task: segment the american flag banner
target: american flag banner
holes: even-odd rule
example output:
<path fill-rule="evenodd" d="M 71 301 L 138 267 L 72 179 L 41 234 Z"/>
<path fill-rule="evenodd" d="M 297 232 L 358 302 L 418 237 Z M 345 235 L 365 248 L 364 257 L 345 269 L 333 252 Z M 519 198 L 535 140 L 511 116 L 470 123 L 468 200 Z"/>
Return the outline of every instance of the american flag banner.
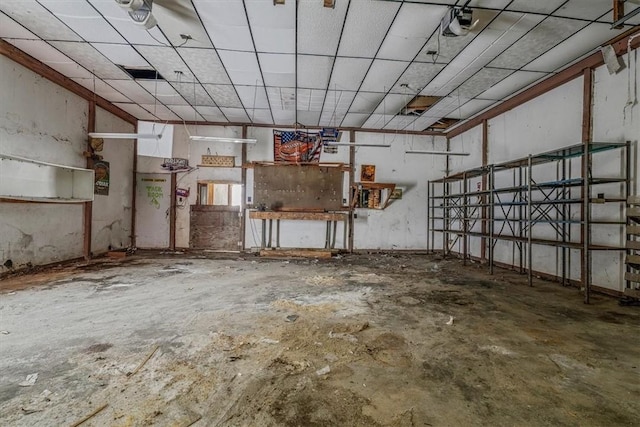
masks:
<path fill-rule="evenodd" d="M 318 133 L 301 131 L 284 131 L 274 130 L 274 162 L 283 162 L 302 163 L 319 162 L 322 145 L 322 138 Z"/>

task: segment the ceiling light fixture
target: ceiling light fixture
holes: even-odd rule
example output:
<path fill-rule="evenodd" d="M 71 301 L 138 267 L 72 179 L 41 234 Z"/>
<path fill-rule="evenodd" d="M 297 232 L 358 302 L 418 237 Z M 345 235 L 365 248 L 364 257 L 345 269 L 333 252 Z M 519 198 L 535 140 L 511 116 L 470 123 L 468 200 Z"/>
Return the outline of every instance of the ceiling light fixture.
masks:
<path fill-rule="evenodd" d="M 248 139 L 225 137 L 205 136 L 189 135 L 189 139 L 193 141 L 221 142 L 233 143 L 238 144 L 253 144 L 257 143 L 257 139 Z"/>
<path fill-rule="evenodd" d="M 142 26 L 148 30 L 156 26 L 157 22 L 155 18 L 152 14 L 152 0 L 116 0 L 117 4 L 127 11 L 131 19 L 138 25 Z"/>
<path fill-rule="evenodd" d="M 458 156 L 469 156 L 470 154 L 471 153 L 458 152 L 444 151 L 422 150 L 408 150 L 404 152 L 407 154 L 418 154 L 437 155 Z"/>
<path fill-rule="evenodd" d="M 441 22 L 440 31 L 443 36 L 448 37 L 466 36 L 469 32 L 475 28 L 479 20 L 473 21 L 473 13 L 472 9 L 468 7 L 470 0 L 467 0 L 463 6 L 459 7 L 450 7 Z"/>
<path fill-rule="evenodd" d="M 162 133 L 158 134 L 153 134 L 131 133 L 100 133 L 92 132 L 87 135 L 92 138 L 115 139 L 159 139 L 162 137 Z"/>
<path fill-rule="evenodd" d="M 388 148 L 392 146 L 389 144 L 375 144 L 367 143 L 345 142 L 339 142 L 333 143 L 329 142 L 325 144 L 328 146 L 343 146 L 364 147 L 373 147 Z"/>

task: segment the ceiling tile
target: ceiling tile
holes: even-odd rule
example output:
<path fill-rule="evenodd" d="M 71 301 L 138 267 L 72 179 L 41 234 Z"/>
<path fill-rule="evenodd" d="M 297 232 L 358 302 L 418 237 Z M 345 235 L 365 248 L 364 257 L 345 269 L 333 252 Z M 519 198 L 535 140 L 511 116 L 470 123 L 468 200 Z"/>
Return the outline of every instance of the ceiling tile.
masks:
<path fill-rule="evenodd" d="M 270 54 L 260 53 L 258 56 L 264 79 L 265 85 L 269 86 L 284 87 L 295 87 L 295 55 L 285 54 Z"/>
<path fill-rule="evenodd" d="M 221 109 L 230 122 L 246 123 L 249 119 L 244 109 L 242 108 L 232 108 L 222 107 Z"/>
<path fill-rule="evenodd" d="M 321 111 L 326 93 L 327 92 L 323 90 L 313 89 L 298 89 L 297 98 L 297 111 Z"/>
<path fill-rule="evenodd" d="M 569 0 L 553 13 L 556 16 L 569 17 L 574 18 L 591 20 L 595 20 L 612 9 L 612 1 L 594 0 Z M 611 16 L 607 17 L 610 23 L 613 13 Z"/>
<path fill-rule="evenodd" d="M 253 109 L 269 109 L 269 103 L 264 86 L 236 86 L 236 89 L 241 101 L 246 109 L 252 108 Z"/>
<path fill-rule="evenodd" d="M 356 94 L 356 92 L 346 91 L 338 91 L 330 90 L 326 92 L 324 104 L 324 112 L 333 114 L 333 112 L 340 113 L 346 113 L 351 105 Z"/>
<path fill-rule="evenodd" d="M 391 121 L 394 117 L 394 115 L 372 114 L 365 122 L 363 126 L 364 128 L 375 129 L 383 129 L 386 124 Z"/>
<path fill-rule="evenodd" d="M 301 124 L 305 126 L 309 126 L 313 127 L 318 126 L 319 120 L 321 115 L 320 111 L 297 111 L 297 121 Z"/>
<path fill-rule="evenodd" d="M 0 2 L 0 10 L 10 16 L 29 30 L 45 40 L 78 41 L 82 40 L 79 36 L 70 29 L 63 23 L 53 16 L 49 11 L 34 0 L 4 0 Z"/>
<path fill-rule="evenodd" d="M 0 37 L 9 39 L 13 38 L 24 39 L 39 39 L 37 36 L 12 19 L 8 16 L 3 13 L 0 13 Z"/>
<path fill-rule="evenodd" d="M 467 102 L 457 109 L 448 114 L 448 118 L 462 119 L 466 119 L 496 103 L 496 101 L 483 99 L 472 99 Z"/>
<path fill-rule="evenodd" d="M 214 46 L 218 49 L 222 49 L 246 51 L 253 51 L 254 48 L 245 11 L 243 6 L 243 2 L 236 0 L 220 0 L 216 1 L 204 0 L 192 0 Z"/>
<path fill-rule="evenodd" d="M 219 54 L 233 84 L 238 85 L 263 85 L 260 69 L 256 58 L 256 54 L 252 52 L 219 51 Z"/>
<path fill-rule="evenodd" d="M 129 98 L 101 80 L 97 79 L 89 78 L 88 79 L 82 78 L 74 78 L 72 80 L 100 96 L 106 99 L 111 102 L 128 102 L 132 101 Z"/>
<path fill-rule="evenodd" d="M 544 14 L 549 14 L 555 10 L 567 0 L 548 0 L 542 1 L 520 0 L 515 0 L 508 6 L 507 10 L 511 10 L 525 12 L 532 12 Z"/>
<path fill-rule="evenodd" d="M 298 54 L 304 54 L 325 55 L 334 56 L 337 50 L 342 28 L 349 2 L 341 1 L 335 1 L 335 8 L 324 8 L 321 1 L 303 1 L 298 3 Z"/>
<path fill-rule="evenodd" d="M 184 99 L 191 105 L 202 106 L 215 106 L 215 103 L 203 87 L 199 84 L 191 82 L 184 82 L 176 84 L 174 83 L 173 85 L 177 92 L 181 94 Z"/>
<path fill-rule="evenodd" d="M 570 36 L 588 23 L 582 21 L 551 17 L 546 19 L 505 51 L 489 64 L 491 67 L 517 69 L 521 68 L 557 44 L 562 40 Z"/>
<path fill-rule="evenodd" d="M 266 87 L 267 94 L 269 101 L 272 110 L 284 110 L 295 111 L 296 93 L 295 89 L 290 88 Z"/>
<path fill-rule="evenodd" d="M 384 128 L 387 129 L 402 130 L 409 126 L 416 120 L 417 116 L 407 116 L 397 115 L 388 122 Z"/>
<path fill-rule="evenodd" d="M 151 64 L 152 68 L 159 72 L 167 81 L 178 81 L 179 78 L 182 81 L 193 81 L 193 76 L 182 59 L 173 48 L 160 46 L 147 46 L 137 45 L 135 49 Z M 181 71 L 183 74 L 178 77 L 175 71 Z"/>
<path fill-rule="evenodd" d="M 389 94 L 383 99 L 374 111 L 375 114 L 393 115 L 398 114 L 401 110 L 413 97 L 413 95 Z"/>
<path fill-rule="evenodd" d="M 156 1 L 153 4 L 152 12 L 158 23 L 158 26 L 169 41 L 169 45 L 176 46 L 183 45 L 193 47 L 211 48 L 212 46 L 207 33 L 201 24 L 191 1 Z M 191 37 L 186 44 L 181 34 L 187 34 Z"/>
<path fill-rule="evenodd" d="M 143 103 L 152 104 L 154 101 L 154 97 L 143 87 L 139 85 L 136 81 L 132 80 L 106 80 L 107 83 L 122 93 L 127 95 L 131 101 L 142 104 Z"/>
<path fill-rule="evenodd" d="M 358 92 L 354 99 L 353 103 L 349 111 L 351 113 L 372 113 L 385 96 L 385 93 L 363 92 Z"/>
<path fill-rule="evenodd" d="M 408 89 L 414 95 L 419 92 L 443 69 L 444 65 L 440 64 L 419 63 L 413 62 L 402 75 L 391 90 L 394 93 L 406 94 Z M 408 88 L 401 86 L 404 84 L 408 85 Z"/>
<path fill-rule="evenodd" d="M 333 57 L 320 56 L 300 55 L 298 57 L 298 87 L 309 88 L 326 89 L 333 64 Z"/>
<path fill-rule="evenodd" d="M 338 57 L 336 59 L 329 86 L 332 89 L 357 91 L 360 86 L 372 62 L 372 59 L 358 58 L 348 58 Z"/>
<path fill-rule="evenodd" d="M 92 78 L 94 75 L 71 59 L 60 52 L 46 42 L 39 40 L 11 40 L 12 44 L 21 50 L 47 65 L 57 71 L 70 78 Z"/>
<path fill-rule="evenodd" d="M 155 116 L 137 104 L 129 103 L 115 103 L 116 106 L 127 112 L 135 117 L 139 120 L 148 120 L 152 121 L 157 119 Z"/>
<path fill-rule="evenodd" d="M 597 23 L 592 23 L 545 53 L 525 66 L 523 70 L 551 72 L 555 71 L 564 66 L 569 58 L 578 58 L 594 50 L 593 46 L 599 46 L 627 29 L 624 28 L 619 30 L 611 29 L 609 24 Z"/>
<path fill-rule="evenodd" d="M 167 104 L 167 107 L 170 109 L 183 120 L 188 120 L 197 121 L 204 120 L 197 112 L 194 108 L 188 105 L 171 105 Z"/>
<path fill-rule="evenodd" d="M 349 9 L 338 52 L 338 56 L 345 56 L 373 58 L 378 50 L 383 40 L 385 33 L 392 23 L 394 17 L 400 6 L 401 3 L 381 1 L 377 2 L 363 1 L 356 1 L 350 3 Z"/>
<path fill-rule="evenodd" d="M 410 61 L 414 59 L 426 42 L 439 27 L 442 18 L 449 8 L 443 6 L 428 6 L 412 3 L 403 3 L 399 13 L 392 25 L 387 35 L 377 56 L 377 58 Z"/>
<path fill-rule="evenodd" d="M 91 42 L 124 43 L 125 41 L 101 15 L 87 2 L 63 0 L 39 0 L 40 4 L 46 8 L 85 40 Z"/>
<path fill-rule="evenodd" d="M 295 47 L 296 9 L 296 2 L 289 2 L 282 5 L 274 6 L 272 2 L 261 0 L 245 0 L 246 9 L 256 49 L 258 52 L 281 53 L 295 54 Z"/>
<path fill-rule="evenodd" d="M 512 70 L 484 68 L 474 75 L 457 88 L 452 94 L 457 97 L 467 98 L 471 99 L 483 92 L 513 73 Z"/>
<path fill-rule="evenodd" d="M 225 84 L 230 84 L 231 82 L 217 53 L 214 49 L 189 48 L 185 47 L 178 49 L 178 53 L 198 79 L 200 83 Z"/>
<path fill-rule="evenodd" d="M 233 86 L 231 85 L 219 85 L 205 84 L 204 86 L 209 94 L 213 99 L 218 106 L 223 107 L 232 107 L 230 108 L 242 107 L 242 104 L 239 99 Z"/>
<path fill-rule="evenodd" d="M 142 86 L 150 93 L 156 97 L 160 103 L 168 105 L 184 105 L 188 103 L 182 97 L 168 82 L 152 80 L 136 80 Z"/>
<path fill-rule="evenodd" d="M 275 124 L 284 125 L 288 124 L 292 124 L 295 122 L 296 114 L 295 110 L 282 110 L 272 109 L 272 112 L 274 119 Z"/>
<path fill-rule="evenodd" d="M 55 41 L 50 43 L 62 52 L 90 71 L 94 72 L 99 77 L 105 79 L 126 79 L 130 77 L 127 74 L 115 65 L 88 43 L 64 42 Z"/>
<path fill-rule="evenodd" d="M 369 114 L 359 113 L 347 113 L 340 126 L 347 127 L 361 127 L 366 120 L 369 116 Z"/>
<path fill-rule="evenodd" d="M 207 121 L 214 122 L 226 122 L 226 119 L 219 108 L 210 106 L 199 106 L 195 108 L 201 116 Z"/>
<path fill-rule="evenodd" d="M 153 114 L 158 117 L 158 119 L 167 121 L 170 120 L 181 120 L 181 118 L 170 110 L 164 105 L 159 103 L 153 104 L 140 104 L 140 106 Z"/>
<path fill-rule="evenodd" d="M 247 113 L 250 117 L 250 122 L 255 123 L 266 124 L 273 123 L 271 112 L 269 109 L 247 109 Z"/>
<path fill-rule="evenodd" d="M 478 97 L 487 100 L 501 100 L 516 92 L 534 82 L 548 75 L 545 73 L 522 71 L 517 71 L 478 95 Z"/>
<path fill-rule="evenodd" d="M 393 86 L 405 70 L 410 63 L 405 62 L 382 60 L 375 59 L 362 84 L 360 90 L 367 91 L 378 91 L 382 90 L 387 91 Z"/>
<path fill-rule="evenodd" d="M 114 63 L 120 65 L 127 67 L 139 67 L 148 68 L 150 64 L 129 45 L 121 44 L 111 44 L 95 43 L 91 45 Z"/>

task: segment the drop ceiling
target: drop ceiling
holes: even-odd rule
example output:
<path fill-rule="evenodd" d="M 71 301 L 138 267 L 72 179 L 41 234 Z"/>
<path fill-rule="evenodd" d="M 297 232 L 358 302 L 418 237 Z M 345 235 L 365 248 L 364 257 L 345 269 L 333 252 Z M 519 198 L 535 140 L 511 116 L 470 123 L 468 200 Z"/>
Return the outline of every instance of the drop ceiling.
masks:
<path fill-rule="evenodd" d="M 613 19 L 612 0 L 472 0 L 469 5 L 478 24 L 466 37 L 442 37 L 438 25 L 450 6 L 465 4 L 465 0 L 431 1 L 335 0 L 335 8 L 324 7 L 324 0 L 289 0 L 275 6 L 271 0 L 155 0 L 152 11 L 159 24 L 149 31 L 135 25 L 115 0 L 4 0 L 0 2 L 0 38 L 13 45 L 142 120 L 203 122 L 346 127 L 419 131 L 442 126 L 443 118 L 464 120 L 565 67 L 640 22 L 638 14 L 621 29 L 610 29 Z M 402 115 L 405 106 L 417 95 L 436 97 L 437 101 L 423 112 Z M 167 81 L 133 80 L 122 68 L 156 69 Z M 640 5 L 628 1 L 624 3 L 626 14 Z"/>

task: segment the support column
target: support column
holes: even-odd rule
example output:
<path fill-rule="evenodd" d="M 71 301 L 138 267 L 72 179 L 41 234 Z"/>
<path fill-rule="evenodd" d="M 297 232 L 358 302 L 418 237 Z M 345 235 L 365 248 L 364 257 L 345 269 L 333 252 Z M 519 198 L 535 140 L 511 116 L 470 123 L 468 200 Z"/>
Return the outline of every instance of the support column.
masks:
<path fill-rule="evenodd" d="M 136 209 L 137 187 L 137 167 L 138 147 L 138 143 L 137 139 L 133 139 L 133 148 L 132 171 L 133 178 L 132 185 L 132 193 L 131 216 L 131 232 L 130 241 L 131 247 L 136 247 Z M 135 128 L 135 132 L 138 133 L 138 126 L 136 123 Z"/>
<path fill-rule="evenodd" d="M 91 250 L 92 226 L 92 206 L 93 202 L 90 201 L 83 203 L 83 236 L 84 240 L 83 245 L 83 255 L 85 260 L 90 260 L 92 255 Z M 96 110 L 96 105 L 95 101 L 89 101 L 88 106 L 88 116 L 87 133 L 91 132 L 95 132 Z M 87 168 L 93 169 L 93 158 L 88 158 L 86 163 Z M 87 151 L 93 154 L 93 148 L 92 148 L 88 138 L 87 139 Z"/>
<path fill-rule="evenodd" d="M 169 220 L 170 224 L 169 249 L 174 252 L 176 248 L 175 241 L 176 243 L 176 199 L 177 177 L 177 173 L 171 173 L 171 182 L 170 209 L 170 216 Z"/>
<path fill-rule="evenodd" d="M 581 209 L 581 282 L 584 294 L 584 303 L 588 304 L 590 301 L 591 282 L 590 271 L 591 258 L 590 253 L 590 193 L 591 163 L 590 146 L 592 134 L 592 118 L 593 72 L 591 68 L 585 68 L 583 72 L 583 103 L 582 126 L 582 134 L 583 150 L 581 174 L 582 180 L 581 196 L 582 200 Z"/>
<path fill-rule="evenodd" d="M 348 198 L 349 202 L 348 231 L 348 250 L 351 254 L 354 249 L 354 204 L 352 200 L 353 194 L 352 188 L 353 188 L 355 181 L 355 147 L 351 146 L 349 148 L 349 194 Z M 350 141 L 355 142 L 355 136 L 356 132 L 352 129 L 350 132 Z"/>
<path fill-rule="evenodd" d="M 480 200 L 482 201 L 481 214 L 481 231 L 483 236 L 481 240 L 481 260 L 486 262 L 486 246 L 487 242 L 486 235 L 488 230 L 487 213 L 487 209 L 486 202 L 487 198 L 486 193 L 482 193 Z M 486 119 L 482 121 L 482 142 L 481 140 L 482 148 L 482 168 L 486 167 L 488 163 L 488 122 Z M 482 176 L 481 187 L 481 191 L 486 191 L 488 183 L 487 174 L 483 172 Z"/>
<path fill-rule="evenodd" d="M 239 247 L 241 251 L 245 251 L 246 247 L 245 243 L 246 239 L 246 220 L 245 216 L 246 210 L 246 196 L 247 170 L 245 166 L 247 162 L 247 144 L 241 144 L 242 148 L 241 159 L 241 195 L 240 218 L 240 243 Z M 242 138 L 247 139 L 248 130 L 247 125 L 242 125 Z"/>

